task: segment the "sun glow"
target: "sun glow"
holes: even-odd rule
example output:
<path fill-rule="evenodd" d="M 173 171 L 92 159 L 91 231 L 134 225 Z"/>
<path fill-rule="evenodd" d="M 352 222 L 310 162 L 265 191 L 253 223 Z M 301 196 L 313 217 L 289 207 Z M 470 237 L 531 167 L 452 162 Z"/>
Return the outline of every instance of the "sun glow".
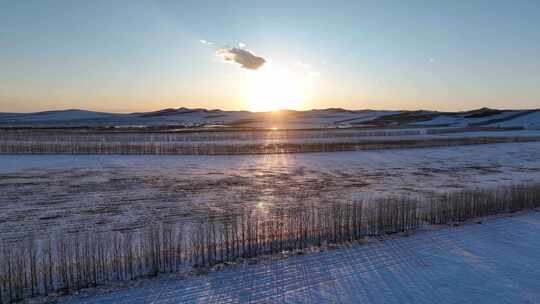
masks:
<path fill-rule="evenodd" d="M 248 75 L 245 101 L 249 109 L 256 112 L 273 111 L 285 109 L 296 110 L 300 109 L 307 98 L 308 91 L 308 80 L 306 76 L 285 68 L 280 68 L 268 65 L 256 71 L 250 71 Z"/>

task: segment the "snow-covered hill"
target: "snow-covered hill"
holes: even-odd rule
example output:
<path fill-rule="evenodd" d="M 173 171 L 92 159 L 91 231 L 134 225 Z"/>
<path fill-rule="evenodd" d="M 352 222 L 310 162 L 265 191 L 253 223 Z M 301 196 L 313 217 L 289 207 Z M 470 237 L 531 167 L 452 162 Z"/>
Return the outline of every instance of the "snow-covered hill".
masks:
<path fill-rule="evenodd" d="M 212 127 L 268 128 L 292 129 L 321 128 L 372 127 L 427 127 L 511 127 L 540 128 L 540 112 L 536 110 L 498 110 L 485 108 L 477 110 L 464 112 L 404 111 L 391 111 L 328 109 L 303 111 L 254 112 L 179 108 L 180 109 L 165 109 L 157 111 L 125 114 L 97 112 L 73 109 L 60 111 L 51 111 L 32 113 L 0 113 L 0 127 L 137 127 L 158 126 L 197 127 L 201 126 Z"/>

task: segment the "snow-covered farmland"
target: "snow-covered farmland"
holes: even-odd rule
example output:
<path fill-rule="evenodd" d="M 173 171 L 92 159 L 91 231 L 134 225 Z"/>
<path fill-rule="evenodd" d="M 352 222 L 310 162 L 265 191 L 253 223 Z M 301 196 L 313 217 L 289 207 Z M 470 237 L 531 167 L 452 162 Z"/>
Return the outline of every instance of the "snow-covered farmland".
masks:
<path fill-rule="evenodd" d="M 228 156 L 156 156 L 58 155 L 0 155 L 0 206 L 4 212 L 0 213 L 0 237 L 5 240 L 25 238 L 35 235 L 49 235 L 56 231 L 71 232 L 97 228 L 101 230 L 134 229 L 154 221 L 176 222 L 214 214 L 236 213 L 246 207 L 263 209 L 277 207 L 321 206 L 369 197 L 402 196 L 429 197 L 433 194 L 465 188 L 488 187 L 500 184 L 538 182 L 540 175 L 540 142 L 442 148 L 322 153 Z"/>
<path fill-rule="evenodd" d="M 540 290 L 537 283 L 540 278 L 540 237 L 540 213 L 534 212 L 511 217 L 484 220 L 479 224 L 474 224 L 423 231 L 408 237 L 386 238 L 364 244 L 353 244 L 339 249 L 280 259 L 265 260 L 255 265 L 244 264 L 217 272 L 185 279 L 172 277 L 144 282 L 135 287 L 101 295 L 91 292 L 76 296 L 58 299 L 60 303 L 110 304 L 177 303 L 442 303 L 540 303 Z"/>

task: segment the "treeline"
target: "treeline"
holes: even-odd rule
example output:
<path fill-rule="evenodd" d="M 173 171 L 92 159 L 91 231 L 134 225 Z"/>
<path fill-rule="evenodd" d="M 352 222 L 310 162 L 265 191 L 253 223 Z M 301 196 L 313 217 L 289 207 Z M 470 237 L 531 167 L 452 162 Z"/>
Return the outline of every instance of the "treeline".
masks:
<path fill-rule="evenodd" d="M 372 137 L 383 136 L 403 136 L 422 135 L 424 131 L 420 129 L 394 129 L 372 130 L 337 129 L 291 130 L 262 130 L 221 131 L 165 132 L 109 132 L 56 130 L 6 130 L 0 131 L 0 141 L 39 142 L 51 142 L 60 143 L 83 142 L 120 143 L 140 142 L 147 143 L 190 142 L 240 141 L 267 140 L 292 139 L 313 139 L 336 138 Z"/>
<path fill-rule="evenodd" d="M 349 151 L 378 149 L 443 147 L 465 145 L 500 143 L 509 143 L 539 141 L 540 137 L 490 137 L 436 138 L 426 137 L 424 138 L 391 138 L 387 139 L 381 138 L 362 139 L 348 138 L 344 140 L 337 139 L 306 142 L 302 141 L 278 142 L 227 142 L 166 142 L 122 141 L 116 142 L 82 141 L 0 141 L 0 154 L 114 154 L 118 155 L 133 154 L 176 155 L 220 155 L 255 154 L 296 153 Z"/>
<path fill-rule="evenodd" d="M 370 237 L 413 231 L 426 225 L 454 223 L 485 216 L 536 208 L 540 207 L 540 184 L 499 187 L 495 189 L 456 192 L 447 194 L 427 202 L 403 198 L 363 201 L 320 208 L 315 207 L 299 209 L 250 210 L 238 215 L 211 217 L 196 222 L 168 223 L 152 224 L 138 231 L 97 233 L 91 231 L 68 236 L 60 235 L 43 240 L 30 240 L 0 245 L 0 303 L 13 303 L 28 297 L 56 292 L 68 293 L 80 289 L 114 281 L 123 281 L 170 272 L 189 271 L 199 267 L 207 267 L 223 263 L 231 263 L 241 259 L 301 250 L 308 248 L 355 241 Z"/>
<path fill-rule="evenodd" d="M 157 133 L 139 132 L 117 132 L 103 133 L 36 130 L 0 131 L 0 154 L 164 154 L 197 155 L 277 153 L 312 152 L 353 150 L 361 138 L 421 135 L 422 130 L 377 130 L 365 131 L 332 129 L 330 130 L 280 130 L 274 131 L 262 130 L 254 131 L 186 132 Z"/>

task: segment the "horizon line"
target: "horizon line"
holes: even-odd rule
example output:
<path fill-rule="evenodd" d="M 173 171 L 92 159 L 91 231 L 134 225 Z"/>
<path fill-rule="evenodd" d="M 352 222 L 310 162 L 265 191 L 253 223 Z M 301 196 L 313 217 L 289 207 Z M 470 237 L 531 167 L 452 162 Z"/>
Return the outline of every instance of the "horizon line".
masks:
<path fill-rule="evenodd" d="M 409 109 L 378 109 L 374 108 L 352 109 L 339 107 L 315 108 L 303 110 L 289 109 L 283 109 L 268 111 L 233 110 L 224 110 L 217 108 L 213 109 L 209 108 L 202 108 L 196 107 L 192 108 L 186 107 L 175 108 L 169 107 L 167 108 L 162 108 L 157 110 L 143 111 L 105 111 L 80 108 L 68 108 L 34 111 L 30 111 L 8 112 L 0 111 L 0 114 L 34 114 L 54 112 L 61 112 L 74 111 L 89 112 L 109 114 L 128 115 L 133 114 L 150 113 L 171 110 L 211 111 L 230 112 L 268 113 L 283 112 L 304 112 L 317 111 L 334 110 L 355 112 L 366 111 L 397 112 L 428 112 L 451 113 L 468 112 L 482 110 L 497 110 L 501 111 L 524 110 L 540 110 L 540 108 L 501 108 L 483 107 L 464 110 L 450 111 L 427 109 L 418 108 L 413 110 Z"/>

